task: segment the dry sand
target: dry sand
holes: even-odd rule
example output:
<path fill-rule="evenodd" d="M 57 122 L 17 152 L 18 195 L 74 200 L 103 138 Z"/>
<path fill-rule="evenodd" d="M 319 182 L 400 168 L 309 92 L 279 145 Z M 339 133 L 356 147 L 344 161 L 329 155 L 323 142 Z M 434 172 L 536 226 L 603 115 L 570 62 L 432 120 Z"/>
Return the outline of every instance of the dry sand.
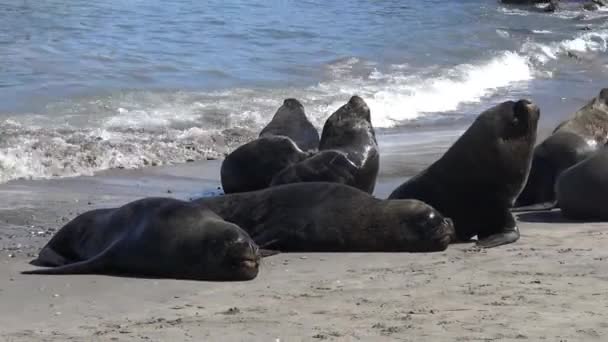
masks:
<path fill-rule="evenodd" d="M 83 211 L 101 207 L 114 207 L 143 196 L 170 196 L 184 199 L 192 196 L 196 189 L 213 189 L 217 185 L 219 161 L 133 171 L 117 170 L 90 177 L 42 181 L 21 181 L 0 185 L 0 337 L 1 341 L 273 341 L 495 341 L 573 341 L 606 340 L 608 305 L 608 253 L 603 249 L 608 243 L 608 223 L 568 223 L 556 212 L 518 215 L 523 238 L 515 244 L 487 250 L 475 249 L 472 244 L 451 245 L 446 252 L 425 254 L 359 253 L 330 254 L 326 253 L 282 254 L 265 259 L 258 278 L 248 282 L 223 283 L 127 278 L 87 275 L 51 276 L 21 275 L 20 271 L 32 268 L 27 263 L 60 225 Z M 390 153 L 383 153 L 383 170 L 377 193 L 381 198 L 404 179 L 390 178 L 397 173 Z M 423 155 L 420 160 L 432 160 L 444 145 Z M 423 166 L 414 164 L 411 171 L 415 172 Z M 407 154 L 407 148 L 402 148 L 397 155 Z"/>

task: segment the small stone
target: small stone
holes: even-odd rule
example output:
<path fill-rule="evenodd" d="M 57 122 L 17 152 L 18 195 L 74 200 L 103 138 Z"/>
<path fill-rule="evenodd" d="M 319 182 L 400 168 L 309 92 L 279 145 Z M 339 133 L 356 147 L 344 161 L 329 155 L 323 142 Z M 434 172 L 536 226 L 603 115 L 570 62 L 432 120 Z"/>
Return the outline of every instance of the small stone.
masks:
<path fill-rule="evenodd" d="M 241 312 L 237 307 L 234 307 L 230 308 L 222 313 L 228 315 L 232 315 L 237 314 Z"/>

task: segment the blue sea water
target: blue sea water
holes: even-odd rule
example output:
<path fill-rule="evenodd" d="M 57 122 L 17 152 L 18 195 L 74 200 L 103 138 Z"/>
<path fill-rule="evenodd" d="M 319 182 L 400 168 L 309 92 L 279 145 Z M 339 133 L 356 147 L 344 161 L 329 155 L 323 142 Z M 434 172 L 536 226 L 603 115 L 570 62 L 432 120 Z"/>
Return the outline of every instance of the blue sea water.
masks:
<path fill-rule="evenodd" d="M 78 175 L 115 167 L 132 168 L 220 156 L 252 136 L 270 119 L 285 97 L 300 98 L 314 124 L 321 127 L 325 119 L 354 93 L 364 97 L 372 110 L 372 119 L 380 134 L 413 126 L 422 128 L 442 125 L 461 127 L 483 109 L 506 99 L 525 97 L 549 106 L 543 117 L 564 106 L 572 106 L 596 95 L 600 88 L 607 85 L 608 11 L 584 12 L 575 4 L 555 14 L 544 13 L 539 9 L 501 5 L 495 0 L 423 1 L 328 1 L 230 0 L 218 1 L 166 0 L 94 1 L 72 0 L 0 0 L 0 182 L 18 178 L 41 178 Z"/>

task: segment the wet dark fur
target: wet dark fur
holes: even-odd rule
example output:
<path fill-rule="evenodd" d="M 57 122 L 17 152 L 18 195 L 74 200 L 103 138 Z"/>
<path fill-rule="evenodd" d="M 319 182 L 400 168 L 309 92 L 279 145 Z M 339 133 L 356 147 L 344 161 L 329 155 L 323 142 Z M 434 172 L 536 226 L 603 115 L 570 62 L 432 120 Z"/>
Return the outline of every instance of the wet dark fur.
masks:
<path fill-rule="evenodd" d="M 400 200 L 394 201 L 380 200 L 356 188 L 336 183 L 311 182 L 282 185 L 259 191 L 198 199 L 196 203 L 207 206 L 227 221 L 235 223 L 247 231 L 259 245 L 285 252 L 299 251 L 364 252 L 383 252 L 394 251 L 421 252 L 440 251 L 446 248 L 453 234 L 452 223 L 431 207 L 419 201 Z"/>
<path fill-rule="evenodd" d="M 32 261 L 33 265 L 51 267 L 25 272 L 27 274 L 76 274 L 88 273 L 204 280 L 247 280 L 255 278 L 258 272 L 259 249 L 244 231 L 234 224 L 225 221 L 207 209 L 189 202 L 166 198 L 148 198 L 129 203 L 119 208 L 93 210 L 80 215 L 60 229 L 41 251 L 38 258 Z"/>
<path fill-rule="evenodd" d="M 296 99 L 290 98 L 284 100 L 283 104 L 277 111 L 269 124 L 263 128 L 259 135 L 260 137 L 267 136 L 274 136 L 278 135 L 288 137 L 294 141 L 298 147 L 304 151 L 317 150 L 319 143 L 319 134 L 317 130 L 308 119 L 305 113 L 303 105 Z"/>
<path fill-rule="evenodd" d="M 550 136 L 535 148 L 530 176 L 524 189 L 516 201 L 516 207 L 527 206 L 539 203 L 555 202 L 555 183 L 560 174 L 566 169 L 586 159 L 608 142 L 608 88 L 605 88 L 593 99 L 579 110 L 569 119 L 559 124 Z"/>
<path fill-rule="evenodd" d="M 604 221 L 608 220 L 608 203 L 605 196 L 608 192 L 608 148 L 604 147 L 597 152 L 591 157 L 565 170 L 558 178 L 556 185 L 557 200 L 561 209 L 562 214 L 569 219 L 582 220 L 597 220 Z"/>
<path fill-rule="evenodd" d="M 481 113 L 471 126 L 450 148 L 441 158 L 419 174 L 395 189 L 389 198 L 414 198 L 426 202 L 453 220 L 458 238 L 465 241 L 477 235 L 482 246 L 491 247 L 516 241 L 519 237 L 515 221 L 509 210 L 522 189 L 530 168 L 532 151 L 536 137 L 537 124 L 539 116 L 538 108 L 524 99 L 517 102 L 507 101 Z"/>

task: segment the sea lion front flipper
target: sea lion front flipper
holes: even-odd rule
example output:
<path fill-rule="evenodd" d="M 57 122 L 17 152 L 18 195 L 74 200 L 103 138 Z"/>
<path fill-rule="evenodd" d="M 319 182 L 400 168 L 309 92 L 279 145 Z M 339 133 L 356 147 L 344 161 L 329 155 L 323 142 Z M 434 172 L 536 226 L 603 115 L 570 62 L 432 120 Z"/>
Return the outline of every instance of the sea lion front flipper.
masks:
<path fill-rule="evenodd" d="M 499 246 L 516 242 L 520 237 L 519 228 L 515 227 L 510 230 L 495 234 L 490 235 L 486 237 L 479 239 L 476 245 L 483 248 L 491 248 Z"/>
<path fill-rule="evenodd" d="M 281 253 L 280 251 L 276 250 L 263 249 L 259 249 L 259 253 L 262 258 L 263 258 L 279 254 Z"/>
<path fill-rule="evenodd" d="M 552 210 L 558 208 L 559 205 L 558 205 L 557 201 L 548 201 L 550 202 L 545 202 L 528 205 L 525 206 L 515 207 L 511 209 L 511 212 L 516 213 L 534 211 L 547 211 Z"/>
<path fill-rule="evenodd" d="M 273 246 L 280 245 L 281 239 L 275 230 L 266 230 L 251 236 L 254 241 L 260 248 L 260 252 L 264 258 L 264 251 L 272 251 L 268 249 Z"/>

